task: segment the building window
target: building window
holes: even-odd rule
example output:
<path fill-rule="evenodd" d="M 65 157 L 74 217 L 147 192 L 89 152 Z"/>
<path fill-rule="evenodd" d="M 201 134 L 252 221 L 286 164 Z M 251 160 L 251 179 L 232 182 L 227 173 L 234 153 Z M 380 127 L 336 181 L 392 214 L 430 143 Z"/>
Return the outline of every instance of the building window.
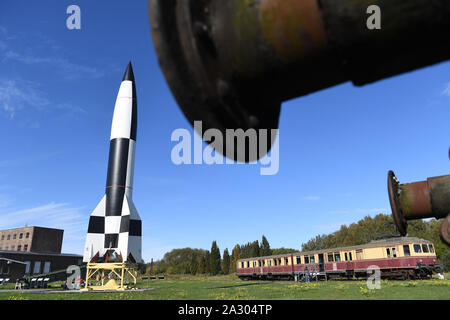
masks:
<path fill-rule="evenodd" d="M 15 246 L 13 244 L 11 247 L 11 251 L 14 251 L 15 250 Z"/>
<path fill-rule="evenodd" d="M 28 244 L 25 244 L 24 247 L 24 251 L 28 251 Z"/>
<path fill-rule="evenodd" d="M 423 253 L 428 253 L 429 252 L 428 247 L 428 245 L 426 244 L 422 244 L 422 249 Z"/>
<path fill-rule="evenodd" d="M 296 256 L 296 262 L 297 264 L 301 264 L 301 257 L 300 256 Z"/>
<path fill-rule="evenodd" d="M 414 244 L 413 247 L 414 245 L 414 249 L 415 253 L 421 253 L 422 251 L 421 252 L 421 248 L 420 244 Z"/>
<path fill-rule="evenodd" d="M 23 233 L 20 233 L 19 238 L 20 239 L 24 238 L 23 237 Z"/>
<path fill-rule="evenodd" d="M 28 239 L 30 234 L 28 231 L 26 234 L 26 238 Z"/>
<path fill-rule="evenodd" d="M 4 235 L 2 235 L 1 240 L 4 240 Z"/>
<path fill-rule="evenodd" d="M 16 238 L 16 234 L 13 235 L 13 240 L 17 239 Z"/>
<path fill-rule="evenodd" d="M 5 264 L 3 267 L 2 274 L 7 274 L 5 275 L 9 274 L 10 270 L 9 265 Z"/>
<path fill-rule="evenodd" d="M 39 274 L 40 272 L 41 262 L 39 261 L 35 261 L 34 264 L 33 274 Z"/>
<path fill-rule="evenodd" d="M 50 267 L 51 263 L 50 261 L 46 261 L 44 264 L 44 268 L 43 273 L 49 273 L 50 271 Z"/>
<path fill-rule="evenodd" d="M 429 244 L 429 251 L 432 253 L 434 253 L 434 249 L 432 244 Z"/>
<path fill-rule="evenodd" d="M 328 262 L 333 262 L 334 261 L 333 257 L 333 253 L 328 253 L 327 258 L 328 256 Z"/>
<path fill-rule="evenodd" d="M 10 235 L 8 234 L 7 236 L 7 240 L 10 240 Z"/>
<path fill-rule="evenodd" d="M 26 266 L 25 268 L 25 272 L 27 275 L 30 271 L 30 261 L 25 261 Z"/>
<path fill-rule="evenodd" d="M 17 251 L 21 251 L 21 245 L 18 245 L 17 247 Z"/>
<path fill-rule="evenodd" d="M 5 249 L 7 252 L 9 250 L 9 246 L 6 246 Z"/>
<path fill-rule="evenodd" d="M 410 249 L 409 245 L 403 245 L 404 256 L 410 256 Z"/>
<path fill-rule="evenodd" d="M 309 264 L 309 257 L 308 256 L 304 256 L 305 264 Z"/>
<path fill-rule="evenodd" d="M 341 260 L 340 255 L 341 254 L 337 252 L 335 253 L 334 254 L 335 262 L 340 262 Z"/>

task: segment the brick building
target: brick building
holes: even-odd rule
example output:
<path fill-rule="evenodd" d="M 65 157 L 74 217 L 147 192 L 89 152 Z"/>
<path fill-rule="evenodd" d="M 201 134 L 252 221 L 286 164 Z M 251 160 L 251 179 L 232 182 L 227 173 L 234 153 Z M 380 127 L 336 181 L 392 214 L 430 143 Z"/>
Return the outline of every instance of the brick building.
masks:
<path fill-rule="evenodd" d="M 27 227 L 4 230 L 0 230 L 0 250 L 10 251 L 27 252 L 61 253 L 62 243 L 64 230 L 30 226 L 32 227 Z"/>
<path fill-rule="evenodd" d="M 9 278 L 13 281 L 26 275 L 36 275 L 65 269 L 71 265 L 82 265 L 82 256 L 74 254 L 65 254 L 61 253 L 64 230 L 39 227 L 34 226 L 28 227 L 3 230 L 0 231 L 0 278 Z"/>

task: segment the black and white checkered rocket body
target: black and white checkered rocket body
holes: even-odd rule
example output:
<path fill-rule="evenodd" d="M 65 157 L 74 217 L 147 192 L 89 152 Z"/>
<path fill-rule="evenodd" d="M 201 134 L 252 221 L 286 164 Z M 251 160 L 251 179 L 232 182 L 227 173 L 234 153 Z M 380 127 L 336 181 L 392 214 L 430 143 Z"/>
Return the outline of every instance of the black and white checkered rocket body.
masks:
<path fill-rule="evenodd" d="M 121 83 L 115 105 L 111 131 L 108 169 L 105 195 L 90 216 L 83 261 L 88 262 L 104 255 L 107 250 L 113 249 L 122 257 L 123 261 L 141 262 L 141 232 L 142 226 L 140 217 L 132 200 L 135 151 L 137 127 L 137 106 L 135 82 L 132 67 L 130 62 Z"/>

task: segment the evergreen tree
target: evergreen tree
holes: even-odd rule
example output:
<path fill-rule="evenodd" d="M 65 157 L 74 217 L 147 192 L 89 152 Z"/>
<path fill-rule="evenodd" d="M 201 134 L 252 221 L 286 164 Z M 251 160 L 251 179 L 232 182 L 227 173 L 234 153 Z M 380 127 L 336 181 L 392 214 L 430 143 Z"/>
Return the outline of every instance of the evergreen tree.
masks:
<path fill-rule="evenodd" d="M 206 251 L 205 256 L 205 274 L 209 274 L 210 272 L 210 261 L 211 255 L 209 251 Z"/>
<path fill-rule="evenodd" d="M 229 253 L 227 247 L 224 251 L 223 256 L 222 270 L 224 274 L 229 274 L 230 272 L 230 258 Z"/>
<path fill-rule="evenodd" d="M 202 254 L 200 258 L 198 270 L 199 275 L 200 274 L 205 274 L 206 272 L 206 265 L 205 254 Z"/>
<path fill-rule="evenodd" d="M 149 272 L 149 275 L 153 275 L 154 273 L 154 266 L 153 257 L 151 260 Z"/>
<path fill-rule="evenodd" d="M 240 246 L 237 244 L 236 244 L 232 251 L 232 260 L 231 258 L 232 264 L 232 269 L 233 273 L 236 273 L 237 260 L 240 259 Z"/>
<path fill-rule="evenodd" d="M 260 256 L 268 256 L 272 255 L 272 251 L 270 247 L 270 245 L 266 237 L 263 234 L 260 250 Z"/>
<path fill-rule="evenodd" d="M 196 254 L 194 253 L 193 252 L 190 264 L 190 273 L 193 275 L 197 274 L 198 270 L 198 258 Z"/>
<path fill-rule="evenodd" d="M 210 272 L 212 275 L 216 275 L 220 273 L 221 269 L 221 260 L 220 251 L 215 240 L 212 243 L 210 258 Z"/>
<path fill-rule="evenodd" d="M 250 246 L 250 257 L 256 257 L 260 256 L 259 247 L 259 243 L 257 239 L 256 241 L 252 242 Z"/>

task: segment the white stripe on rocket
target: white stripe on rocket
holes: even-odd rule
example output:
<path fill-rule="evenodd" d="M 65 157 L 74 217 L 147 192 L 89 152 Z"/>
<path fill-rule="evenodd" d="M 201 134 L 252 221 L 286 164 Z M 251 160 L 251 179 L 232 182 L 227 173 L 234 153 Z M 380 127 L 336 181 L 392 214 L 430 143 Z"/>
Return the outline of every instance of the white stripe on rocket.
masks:
<path fill-rule="evenodd" d="M 117 138 L 126 138 L 131 139 L 132 109 L 132 102 L 133 98 L 132 81 L 126 81 L 122 81 L 116 101 L 115 105 L 113 118 L 111 132 L 110 140 Z"/>

